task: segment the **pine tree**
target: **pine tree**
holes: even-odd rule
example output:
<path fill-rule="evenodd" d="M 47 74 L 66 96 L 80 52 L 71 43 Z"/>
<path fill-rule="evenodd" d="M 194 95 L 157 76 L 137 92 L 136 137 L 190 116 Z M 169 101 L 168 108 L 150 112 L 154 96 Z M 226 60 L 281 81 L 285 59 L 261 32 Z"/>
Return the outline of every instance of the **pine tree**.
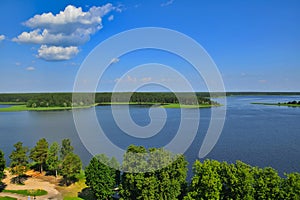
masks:
<path fill-rule="evenodd" d="M 81 160 L 79 156 L 73 153 L 68 153 L 70 154 L 67 154 L 62 162 L 61 173 L 64 179 L 66 185 L 68 185 L 72 182 L 71 181 L 75 179 L 76 175 L 78 175 L 80 172 L 82 168 L 82 164 Z"/>
<path fill-rule="evenodd" d="M 55 176 L 57 177 L 59 165 L 60 162 L 59 157 L 59 144 L 56 142 L 54 142 L 50 147 L 48 151 L 48 155 L 46 161 L 47 166 L 49 170 L 54 171 L 55 171 Z"/>
<path fill-rule="evenodd" d="M 48 143 L 44 137 L 37 142 L 36 146 L 31 149 L 29 158 L 31 159 L 39 164 L 40 168 L 40 171 L 42 174 L 43 170 L 43 166 L 46 162 L 47 157 L 48 153 Z"/>
<path fill-rule="evenodd" d="M 116 171 L 119 169 L 111 168 L 114 166 L 110 166 L 110 164 L 116 162 L 114 161 L 110 161 L 108 157 L 103 154 L 93 157 L 89 164 L 86 168 L 85 171 L 86 179 L 86 183 L 92 190 L 97 199 L 109 199 L 113 192 L 114 194 L 113 189 L 116 184 Z M 116 164 L 114 167 L 118 167 Z"/>
<path fill-rule="evenodd" d="M 23 146 L 23 142 L 19 142 L 15 144 L 14 147 L 15 148 L 9 157 L 11 161 L 10 168 L 11 166 L 11 173 L 15 175 L 17 175 L 17 182 L 20 183 L 21 183 L 21 181 L 20 176 L 24 175 L 25 171 L 26 173 L 28 162 L 28 158 L 27 154 L 28 152 L 28 148 Z"/>
<path fill-rule="evenodd" d="M 4 171 L 6 164 L 6 162 L 4 157 L 4 153 L 0 150 L 0 183 L 4 175 Z"/>
<path fill-rule="evenodd" d="M 60 156 L 61 160 L 64 160 L 66 156 L 70 153 L 73 153 L 74 148 L 71 144 L 71 140 L 69 139 L 64 139 L 62 140 L 61 153 L 60 151 L 61 155 Z"/>

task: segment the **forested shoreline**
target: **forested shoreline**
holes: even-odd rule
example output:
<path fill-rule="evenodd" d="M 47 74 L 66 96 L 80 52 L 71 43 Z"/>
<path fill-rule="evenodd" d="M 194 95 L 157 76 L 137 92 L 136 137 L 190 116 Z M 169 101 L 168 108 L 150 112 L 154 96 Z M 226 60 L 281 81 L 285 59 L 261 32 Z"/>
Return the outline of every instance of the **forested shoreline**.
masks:
<path fill-rule="evenodd" d="M 205 93 L 196 93 L 196 95 L 192 93 L 178 93 L 150 92 L 145 92 L 129 93 L 126 92 L 122 93 L 98 93 L 94 94 L 90 93 L 48 93 L 14 94 L 0 94 L 0 102 L 10 102 L 11 104 L 18 103 L 24 103 L 28 107 L 36 108 L 37 107 L 71 107 L 92 105 L 100 103 L 115 102 L 120 102 L 137 103 L 141 104 L 146 103 L 153 103 L 166 104 L 170 103 L 175 104 L 195 105 L 197 104 L 214 105 L 218 105 L 218 103 L 210 100 L 209 95 Z"/>
<path fill-rule="evenodd" d="M 180 92 L 175 94 L 170 92 L 137 92 L 133 93 L 125 92 L 118 92 L 114 93 L 108 92 L 101 93 L 41 93 L 14 93 L 0 94 L 0 102 L 14 104 L 24 104 L 28 107 L 69 107 L 84 106 L 102 103 L 117 102 L 121 102 L 138 103 L 142 104 L 144 103 L 177 104 L 182 103 L 180 104 L 193 105 L 197 104 L 206 105 L 220 105 L 216 102 L 209 98 L 226 96 L 249 95 L 300 95 L 300 92 L 227 92 L 226 94 L 222 93 L 214 92 L 210 93 L 206 92 L 195 92 L 197 93 Z M 196 100 L 194 99 L 194 95 L 196 95 Z"/>
<path fill-rule="evenodd" d="M 88 187 L 84 189 L 84 193 L 88 193 L 89 198 L 81 194 L 82 199 L 113 199 L 118 198 L 126 200 L 135 199 L 181 199 L 185 200 L 208 199 L 262 199 L 283 200 L 290 199 L 292 200 L 300 198 L 300 173 L 295 173 L 285 174 L 285 177 L 280 177 L 275 169 L 268 167 L 265 168 L 253 167 L 240 161 L 233 164 L 212 160 L 196 161 L 193 165 L 193 176 L 191 180 L 187 180 L 188 163 L 183 155 L 175 155 L 168 151 L 162 148 L 151 148 L 147 149 L 142 146 L 138 146 L 130 145 L 124 155 L 123 163 L 119 163 L 115 158 L 109 158 L 103 154 L 94 156 L 84 171 L 85 182 Z M 62 177 L 62 183 L 65 185 L 73 184 L 80 173 L 84 173 L 80 157 L 73 153 L 74 149 L 69 139 L 62 140 L 61 145 L 56 142 L 49 144 L 44 137 L 38 141 L 34 147 L 30 149 L 19 142 L 15 144 L 12 152 L 9 157 L 11 161 L 8 169 L 12 174 L 16 175 L 15 183 L 22 183 L 25 172 L 29 169 L 33 169 L 41 172 L 46 170 L 49 175 Z M 3 152 L 0 149 L 0 180 L 2 180 L 6 166 Z"/>

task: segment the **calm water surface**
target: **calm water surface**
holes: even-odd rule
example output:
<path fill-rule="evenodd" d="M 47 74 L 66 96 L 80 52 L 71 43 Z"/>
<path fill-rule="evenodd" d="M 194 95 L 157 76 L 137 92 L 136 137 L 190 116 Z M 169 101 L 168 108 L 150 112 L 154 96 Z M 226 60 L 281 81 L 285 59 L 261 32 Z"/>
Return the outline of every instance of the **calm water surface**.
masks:
<path fill-rule="evenodd" d="M 269 102 L 274 103 L 295 100 L 300 100 L 300 96 L 235 96 L 227 98 L 227 113 L 225 125 L 217 144 L 212 151 L 205 158 L 214 159 L 221 161 L 234 162 L 238 160 L 254 165 L 262 167 L 271 166 L 278 170 L 281 175 L 286 172 L 300 171 L 300 108 L 272 106 L 256 105 L 251 104 L 251 102 Z M 75 153 L 79 154 L 86 165 L 89 161 L 91 156 L 85 148 L 78 136 L 74 123 L 71 111 L 31 112 L 4 112 L 0 113 L 0 147 L 5 153 L 7 159 L 13 148 L 13 144 L 21 140 L 26 146 L 33 147 L 40 138 L 45 137 L 50 143 L 54 141 L 60 141 L 64 138 L 70 138 L 75 148 Z M 110 106 L 103 106 L 95 108 L 99 122 L 109 139 L 118 146 L 125 149 L 130 144 L 160 147 L 165 145 L 172 140 L 176 133 L 179 125 L 181 113 L 179 109 L 166 109 L 167 113 L 168 119 L 163 129 L 156 135 L 150 138 L 144 139 L 139 139 L 131 137 L 121 131 L 113 120 Z M 196 159 L 210 120 L 210 109 L 200 109 L 201 120 L 197 136 L 185 154 L 191 164 Z M 148 114 L 149 109 L 146 107 L 130 106 L 130 110 L 132 118 L 138 125 L 145 126 L 151 121 Z M 84 114 L 92 110 L 86 109 L 81 112 Z M 0 105 L 0 107 L 5 107 L 8 105 Z M 86 131 L 94 131 L 91 128 Z M 225 107 L 220 107 L 219 109 L 225 109 Z"/>

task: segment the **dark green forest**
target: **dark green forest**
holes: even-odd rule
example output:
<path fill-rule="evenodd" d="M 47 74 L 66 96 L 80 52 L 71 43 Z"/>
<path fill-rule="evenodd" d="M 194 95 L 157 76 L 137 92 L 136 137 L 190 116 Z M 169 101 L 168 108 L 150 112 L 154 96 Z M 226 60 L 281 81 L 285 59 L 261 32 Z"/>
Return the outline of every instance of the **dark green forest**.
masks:
<path fill-rule="evenodd" d="M 98 93 L 94 94 L 90 93 L 75 93 L 75 96 L 71 93 L 48 93 L 6 94 L 0 94 L 0 102 L 23 103 L 27 105 L 27 107 L 52 107 L 59 106 L 63 107 L 80 106 L 97 104 L 101 103 L 116 102 L 131 102 L 143 104 L 144 103 L 157 103 L 161 104 L 174 103 L 178 103 L 190 105 L 201 104 L 217 105 L 217 103 L 209 99 L 209 94 L 205 93 L 196 93 L 196 99 L 193 93 L 178 93 L 175 95 L 174 93 L 152 92 L 139 92 L 137 93 Z"/>

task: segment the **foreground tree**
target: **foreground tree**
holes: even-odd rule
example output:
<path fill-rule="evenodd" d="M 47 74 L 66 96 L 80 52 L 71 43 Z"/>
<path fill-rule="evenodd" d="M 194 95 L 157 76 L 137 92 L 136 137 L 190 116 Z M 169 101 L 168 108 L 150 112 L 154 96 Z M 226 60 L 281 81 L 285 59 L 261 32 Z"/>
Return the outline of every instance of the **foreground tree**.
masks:
<path fill-rule="evenodd" d="M 116 165 L 115 160 L 109 160 L 109 158 L 105 155 L 103 154 L 93 157 L 89 164 L 86 168 L 85 171 L 86 179 L 86 183 L 92 190 L 97 199 L 109 199 L 114 192 L 113 191 L 114 186 L 115 188 L 116 182 L 116 177 L 118 169 L 118 165 Z M 116 166 L 112 166 L 113 163 Z M 117 168 L 112 168 L 115 167 Z"/>
<path fill-rule="evenodd" d="M 64 160 L 67 155 L 71 153 L 73 153 L 74 148 L 71 144 L 71 140 L 69 139 L 64 139 L 63 138 L 62 143 L 61 149 L 60 154 L 61 152 L 60 156 L 61 160 Z"/>
<path fill-rule="evenodd" d="M 253 174 L 255 181 L 253 186 L 255 191 L 254 195 L 254 199 L 268 199 L 277 200 L 282 199 L 281 184 L 281 179 L 277 171 L 270 167 L 267 167 L 262 169 L 258 168 L 253 168 L 254 171 Z"/>
<path fill-rule="evenodd" d="M 29 156 L 33 161 L 37 162 L 40 167 L 40 171 L 42 174 L 43 170 L 43 165 L 45 165 L 48 153 L 48 143 L 44 137 L 37 142 L 35 147 L 32 148 L 30 152 L 30 156 Z"/>
<path fill-rule="evenodd" d="M 285 175 L 287 176 L 283 181 L 282 187 L 283 195 L 283 199 L 300 199 L 300 173 L 293 173 Z"/>
<path fill-rule="evenodd" d="M 186 183 L 187 163 L 183 155 L 174 155 L 163 149 L 151 148 L 148 150 L 142 147 L 130 145 L 124 155 L 124 159 L 122 167 L 123 173 L 121 181 L 120 195 L 122 199 L 178 199 L 181 193 L 181 190 Z"/>
<path fill-rule="evenodd" d="M 156 181 L 150 178 L 146 177 L 150 174 L 142 173 L 147 171 L 147 150 L 142 146 L 138 146 L 130 145 L 124 155 L 122 166 L 123 174 L 122 174 L 120 191 L 121 199 L 145 199 L 150 198 L 154 199 L 155 188 L 156 186 Z"/>
<path fill-rule="evenodd" d="M 254 199 L 253 194 L 254 196 L 254 187 L 253 189 L 254 180 L 252 172 L 252 167 L 238 160 L 236 164 L 229 164 L 225 162 L 221 163 L 221 166 L 219 174 L 222 182 L 222 188 L 221 199 L 250 199 L 248 200 Z"/>
<path fill-rule="evenodd" d="M 5 157 L 4 159 L 4 154 L 0 149 L 0 181 L 1 181 L 4 175 L 4 171 L 6 164 Z"/>
<path fill-rule="evenodd" d="M 50 147 L 48 151 L 48 155 L 46 161 L 47 166 L 50 171 L 55 172 L 55 176 L 56 178 L 58 174 L 59 162 L 60 164 L 59 157 L 59 144 L 56 142 L 54 142 Z"/>
<path fill-rule="evenodd" d="M 218 173 L 220 169 L 220 163 L 216 161 L 212 160 L 205 160 L 202 164 L 201 162 L 197 160 L 193 165 L 193 169 L 194 175 L 192 179 L 189 191 L 184 199 L 190 200 L 192 199 L 196 199 L 207 200 L 212 199 L 216 200 L 220 199 L 221 192 L 222 188 L 222 184 L 221 179 Z"/>
<path fill-rule="evenodd" d="M 69 154 L 65 156 L 64 160 L 62 162 L 61 173 L 63 177 L 64 181 L 64 182 L 66 185 L 70 185 L 70 183 L 76 179 L 76 174 L 77 176 L 80 172 L 82 168 L 82 164 L 81 160 L 79 156 L 73 153 L 69 153 Z"/>
<path fill-rule="evenodd" d="M 12 174 L 17 175 L 17 179 L 16 179 L 18 183 L 22 183 L 20 177 L 26 172 L 28 163 L 28 158 L 27 154 L 28 152 L 28 148 L 23 146 L 23 142 L 19 142 L 15 144 L 14 147 L 15 148 L 9 157 L 11 161 L 10 167 L 12 168 L 10 169 Z"/>
<path fill-rule="evenodd" d="M 153 176 L 155 179 L 157 187 L 155 194 L 155 199 L 178 199 L 187 183 L 186 182 L 187 168 L 187 164 L 188 164 L 183 155 L 173 155 L 172 153 L 161 148 L 150 148 L 149 150 L 150 156 L 149 154 L 148 165 L 154 170 Z"/>

